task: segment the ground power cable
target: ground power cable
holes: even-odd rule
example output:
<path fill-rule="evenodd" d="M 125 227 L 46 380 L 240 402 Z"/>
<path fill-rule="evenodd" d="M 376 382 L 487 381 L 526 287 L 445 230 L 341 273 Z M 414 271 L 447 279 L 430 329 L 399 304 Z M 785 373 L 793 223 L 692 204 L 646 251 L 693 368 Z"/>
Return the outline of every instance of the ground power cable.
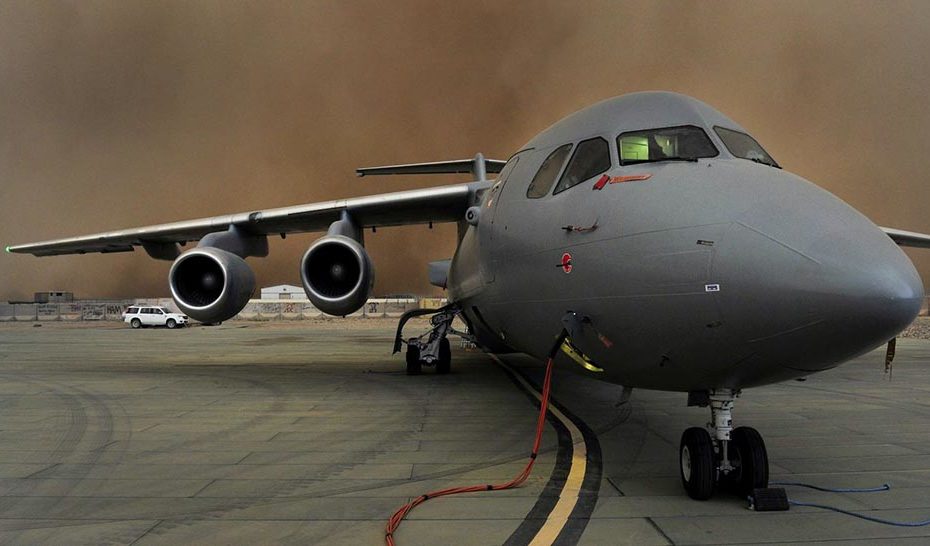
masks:
<path fill-rule="evenodd" d="M 790 505 L 796 506 L 817 508 L 831 511 L 872 522 L 887 525 L 901 527 L 921 527 L 930 525 L 930 519 L 922 521 L 910 522 L 902 522 L 881 518 L 847 510 L 838 507 L 816 503 L 791 500 L 789 497 L 788 501 Z M 891 485 L 886 483 L 879 487 L 857 488 L 830 488 L 799 482 L 771 482 L 770 485 L 781 486 L 789 486 L 802 487 L 824 492 L 839 493 L 869 493 L 882 492 L 891 490 Z"/>
<path fill-rule="evenodd" d="M 395 546 L 394 534 L 404 519 L 413 509 L 427 501 L 439 497 L 472 492 L 504 490 L 520 486 L 527 480 L 531 473 L 539 452 L 542 436 L 545 429 L 546 419 L 551 388 L 551 380 L 554 359 L 568 333 L 563 329 L 547 358 L 544 378 L 540 400 L 540 410 L 538 416 L 533 447 L 526 465 L 521 473 L 508 482 L 497 484 L 488 484 L 449 488 L 430 492 L 417 497 L 401 507 L 391 516 L 385 528 L 385 542 L 387 546 Z"/>

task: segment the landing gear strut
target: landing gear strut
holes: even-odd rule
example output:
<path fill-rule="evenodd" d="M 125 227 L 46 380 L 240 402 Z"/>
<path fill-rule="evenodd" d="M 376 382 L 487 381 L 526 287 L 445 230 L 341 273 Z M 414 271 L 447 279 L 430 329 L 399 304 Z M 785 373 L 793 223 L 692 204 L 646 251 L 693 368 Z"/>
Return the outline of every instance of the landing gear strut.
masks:
<path fill-rule="evenodd" d="M 766 449 L 761 435 L 751 427 L 732 428 L 732 407 L 740 392 L 728 389 L 689 394 L 689 405 L 710 406 L 712 419 L 707 428 L 691 427 L 682 434 L 679 454 L 681 477 L 685 489 L 690 497 L 699 500 L 706 500 L 712 496 L 716 487 L 731 491 L 741 496 L 749 495 L 755 488 L 765 488 L 768 484 L 768 462 Z"/>
<path fill-rule="evenodd" d="M 394 353 L 400 352 L 402 344 L 406 344 L 406 371 L 408 375 L 417 375 L 421 373 L 424 366 L 428 367 L 435 366 L 437 374 L 448 374 L 451 368 L 451 345 L 447 337 L 451 333 L 468 339 L 472 338 L 468 333 L 455 330 L 452 326 L 452 322 L 461 311 L 455 306 L 447 306 L 437 310 L 410 310 L 401 317 L 395 338 Z M 433 314 L 430 320 L 432 328 L 427 332 L 417 337 L 411 337 L 405 341 L 402 336 L 403 327 L 411 317 Z"/>

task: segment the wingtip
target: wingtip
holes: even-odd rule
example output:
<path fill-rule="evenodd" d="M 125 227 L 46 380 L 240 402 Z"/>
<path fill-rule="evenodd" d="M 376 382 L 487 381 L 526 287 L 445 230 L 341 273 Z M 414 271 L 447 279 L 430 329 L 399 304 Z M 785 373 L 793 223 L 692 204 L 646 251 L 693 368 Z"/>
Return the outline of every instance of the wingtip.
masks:
<path fill-rule="evenodd" d="M 5 252 L 8 253 L 12 253 L 12 246 L 8 245 L 5 248 Z"/>

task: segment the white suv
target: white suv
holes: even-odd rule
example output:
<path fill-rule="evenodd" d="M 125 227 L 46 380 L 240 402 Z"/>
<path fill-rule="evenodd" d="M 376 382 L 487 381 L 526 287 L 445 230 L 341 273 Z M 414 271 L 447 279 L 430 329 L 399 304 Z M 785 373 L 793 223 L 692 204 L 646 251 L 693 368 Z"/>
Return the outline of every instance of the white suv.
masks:
<path fill-rule="evenodd" d="M 184 326 L 188 324 L 188 317 L 182 314 L 170 312 L 167 308 L 160 306 L 130 306 L 123 315 L 124 321 L 130 324 L 132 328 L 136 329 L 145 326 L 166 326 L 171 329 Z"/>

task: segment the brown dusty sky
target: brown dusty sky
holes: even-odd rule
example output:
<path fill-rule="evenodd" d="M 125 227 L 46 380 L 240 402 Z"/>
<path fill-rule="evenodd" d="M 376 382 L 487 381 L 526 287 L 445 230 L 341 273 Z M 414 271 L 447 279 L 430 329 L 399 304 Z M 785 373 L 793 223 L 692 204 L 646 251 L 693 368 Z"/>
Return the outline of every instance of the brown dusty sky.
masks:
<path fill-rule="evenodd" d="M 209 2 L 29 2 L 0 2 L 0 243 L 11 244 L 210 215 L 453 182 L 462 178 L 354 178 L 356 166 L 469 157 L 478 151 L 503 160 L 548 124 L 597 100 L 634 91 L 661 89 L 685 93 L 706 101 L 748 128 L 783 166 L 835 193 L 880 224 L 930 233 L 930 100 L 930 3 L 924 2 L 449 2 Z M 0 254 L 0 299 L 29 298 L 35 290 L 72 289 L 78 297 L 164 296 L 169 265 L 138 253 L 44 258 Z M 451 256 L 455 242 L 453 226 L 383 229 L 365 239 L 377 267 L 377 292 L 429 292 L 425 262 Z M 298 282 L 297 261 L 314 234 L 273 241 L 270 258 L 252 261 L 261 286 Z M 930 251 L 910 251 L 925 279 L 930 280 Z"/>

